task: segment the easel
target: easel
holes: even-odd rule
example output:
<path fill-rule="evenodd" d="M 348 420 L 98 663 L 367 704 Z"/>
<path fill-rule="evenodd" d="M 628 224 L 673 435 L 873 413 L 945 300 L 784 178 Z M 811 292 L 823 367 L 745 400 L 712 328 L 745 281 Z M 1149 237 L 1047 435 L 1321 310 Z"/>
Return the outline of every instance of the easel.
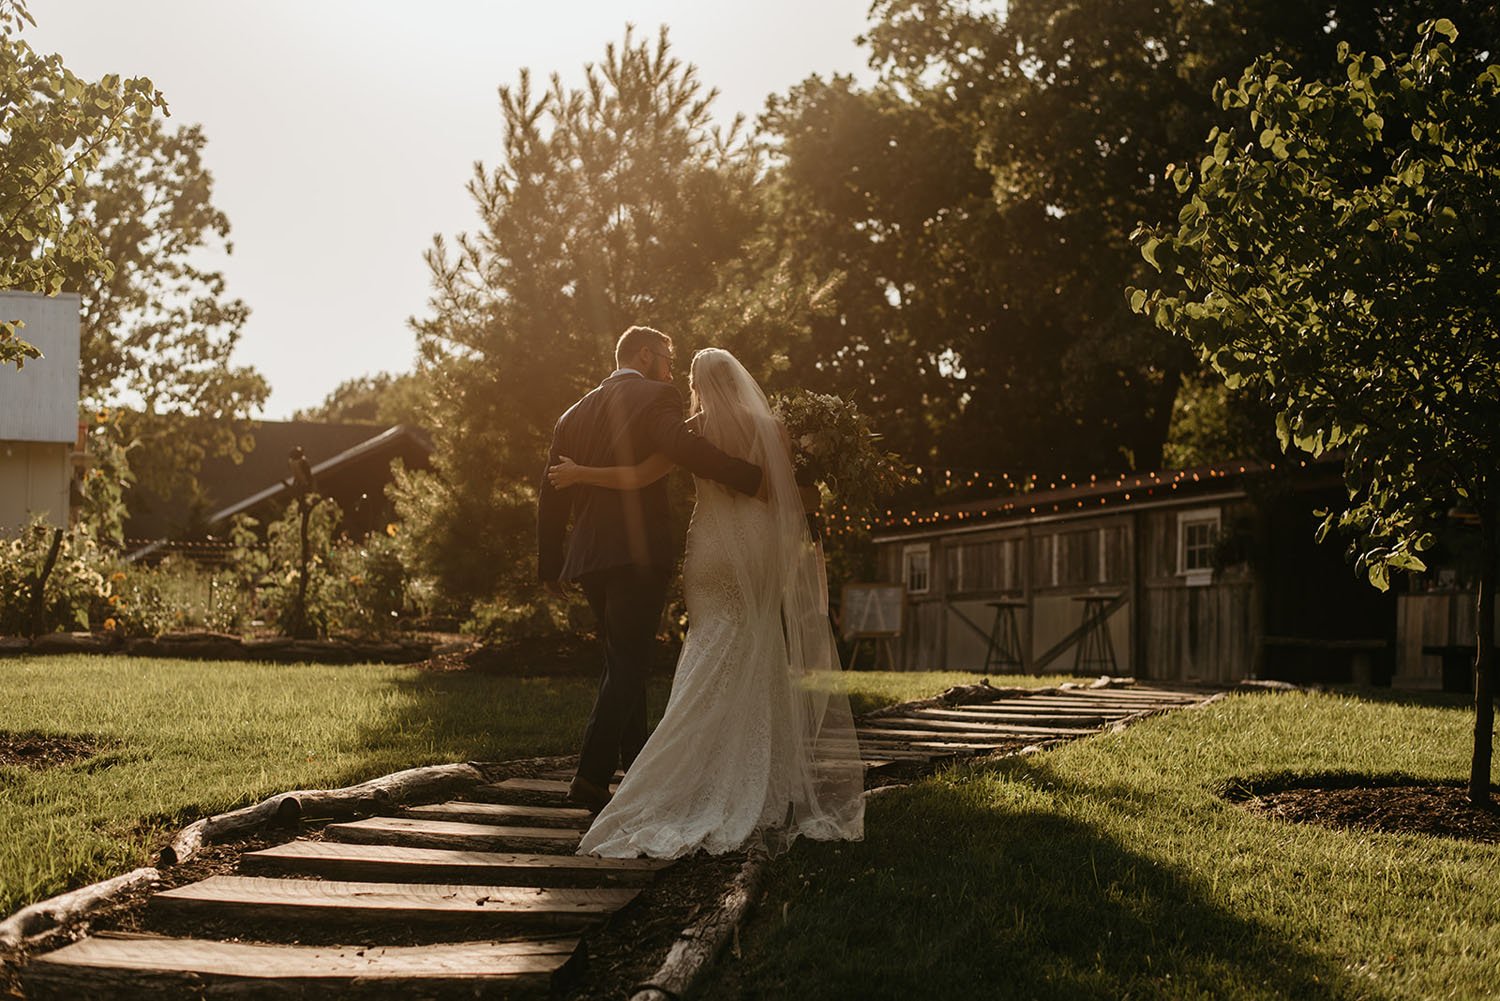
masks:
<path fill-rule="evenodd" d="M 858 634 L 851 637 L 852 644 L 849 662 L 845 669 L 853 671 L 857 668 L 862 645 L 868 643 L 872 658 L 871 669 L 879 670 L 881 652 L 884 651 L 888 667 L 895 664 L 894 637 L 889 634 Z"/>
<path fill-rule="evenodd" d="M 902 634 L 905 589 L 903 585 L 852 583 L 844 585 L 840 603 L 840 626 L 842 638 L 852 645 L 846 670 L 854 670 L 858 665 L 862 648 L 868 643 L 873 669 L 879 669 L 883 651 L 887 668 L 893 668 L 898 660 L 894 641 Z"/>

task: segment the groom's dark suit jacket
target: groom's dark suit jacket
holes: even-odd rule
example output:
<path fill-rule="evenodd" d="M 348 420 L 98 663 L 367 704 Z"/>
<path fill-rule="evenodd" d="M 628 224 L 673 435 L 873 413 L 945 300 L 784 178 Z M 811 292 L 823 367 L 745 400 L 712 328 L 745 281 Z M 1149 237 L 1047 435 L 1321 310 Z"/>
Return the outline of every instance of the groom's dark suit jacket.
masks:
<path fill-rule="evenodd" d="M 758 491 L 762 473 L 758 466 L 726 454 L 690 432 L 683 419 L 683 400 L 672 384 L 654 381 L 632 372 L 616 372 L 569 409 L 556 423 L 548 466 L 564 455 L 585 466 L 632 466 L 658 451 L 698 476 L 715 480 L 749 495 Z M 671 569 L 681 548 L 671 529 L 666 476 L 638 491 L 622 491 L 578 485 L 559 491 L 549 483 L 544 468 L 539 487 L 538 516 L 538 572 L 540 581 L 576 580 L 589 573 L 627 565 Z M 571 534 L 567 531 L 570 513 L 574 524 Z"/>

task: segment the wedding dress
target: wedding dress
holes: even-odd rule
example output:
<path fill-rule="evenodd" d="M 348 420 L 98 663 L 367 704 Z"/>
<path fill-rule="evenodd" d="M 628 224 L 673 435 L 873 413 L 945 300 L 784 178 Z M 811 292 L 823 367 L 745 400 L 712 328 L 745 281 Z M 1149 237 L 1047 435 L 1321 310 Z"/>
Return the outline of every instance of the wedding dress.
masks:
<path fill-rule="evenodd" d="M 718 855 L 760 841 L 777 851 L 801 835 L 821 841 L 863 837 L 863 771 L 827 615 L 827 591 L 821 556 L 809 535 L 783 437 L 760 388 L 730 353 L 711 348 L 693 359 L 694 391 L 700 402 L 702 434 L 723 450 L 763 466 L 768 500 L 736 494 L 707 480 L 697 480 L 697 501 L 689 528 L 683 575 L 689 625 L 664 717 L 579 845 L 578 853 L 612 857 L 677 858 L 701 849 Z"/>

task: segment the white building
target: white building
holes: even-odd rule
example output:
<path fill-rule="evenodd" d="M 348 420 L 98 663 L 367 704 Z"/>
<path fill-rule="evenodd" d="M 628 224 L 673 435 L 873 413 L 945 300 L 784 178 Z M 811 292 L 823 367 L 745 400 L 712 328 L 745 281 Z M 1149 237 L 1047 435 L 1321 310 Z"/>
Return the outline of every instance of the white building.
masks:
<path fill-rule="evenodd" d="M 70 492 L 79 437 L 80 296 L 69 292 L 51 298 L 35 293 L 0 291 L 0 313 L 4 320 L 24 323 L 19 336 L 41 350 L 43 357 L 28 361 L 19 371 L 13 365 L 0 365 L 0 533 L 12 533 L 36 514 L 44 515 L 54 525 L 66 525 L 70 515 Z"/>

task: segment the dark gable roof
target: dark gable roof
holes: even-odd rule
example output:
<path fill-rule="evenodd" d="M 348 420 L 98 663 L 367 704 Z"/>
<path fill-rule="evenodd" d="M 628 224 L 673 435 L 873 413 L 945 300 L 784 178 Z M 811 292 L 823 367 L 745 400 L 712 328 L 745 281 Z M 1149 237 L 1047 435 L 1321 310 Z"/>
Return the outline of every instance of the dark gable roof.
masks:
<path fill-rule="evenodd" d="M 151 540 L 177 536 L 197 528 L 211 528 L 234 514 L 285 493 L 289 475 L 288 458 L 294 447 L 301 446 L 316 474 L 331 474 L 351 464 L 385 455 L 411 454 L 430 455 L 433 445 L 424 431 L 405 425 L 332 424 L 303 421 L 260 421 L 248 428 L 255 445 L 238 464 L 227 458 L 205 460 L 198 477 L 202 495 L 199 501 L 186 494 L 169 498 L 156 509 L 131 520 L 125 532 L 133 540 Z"/>

